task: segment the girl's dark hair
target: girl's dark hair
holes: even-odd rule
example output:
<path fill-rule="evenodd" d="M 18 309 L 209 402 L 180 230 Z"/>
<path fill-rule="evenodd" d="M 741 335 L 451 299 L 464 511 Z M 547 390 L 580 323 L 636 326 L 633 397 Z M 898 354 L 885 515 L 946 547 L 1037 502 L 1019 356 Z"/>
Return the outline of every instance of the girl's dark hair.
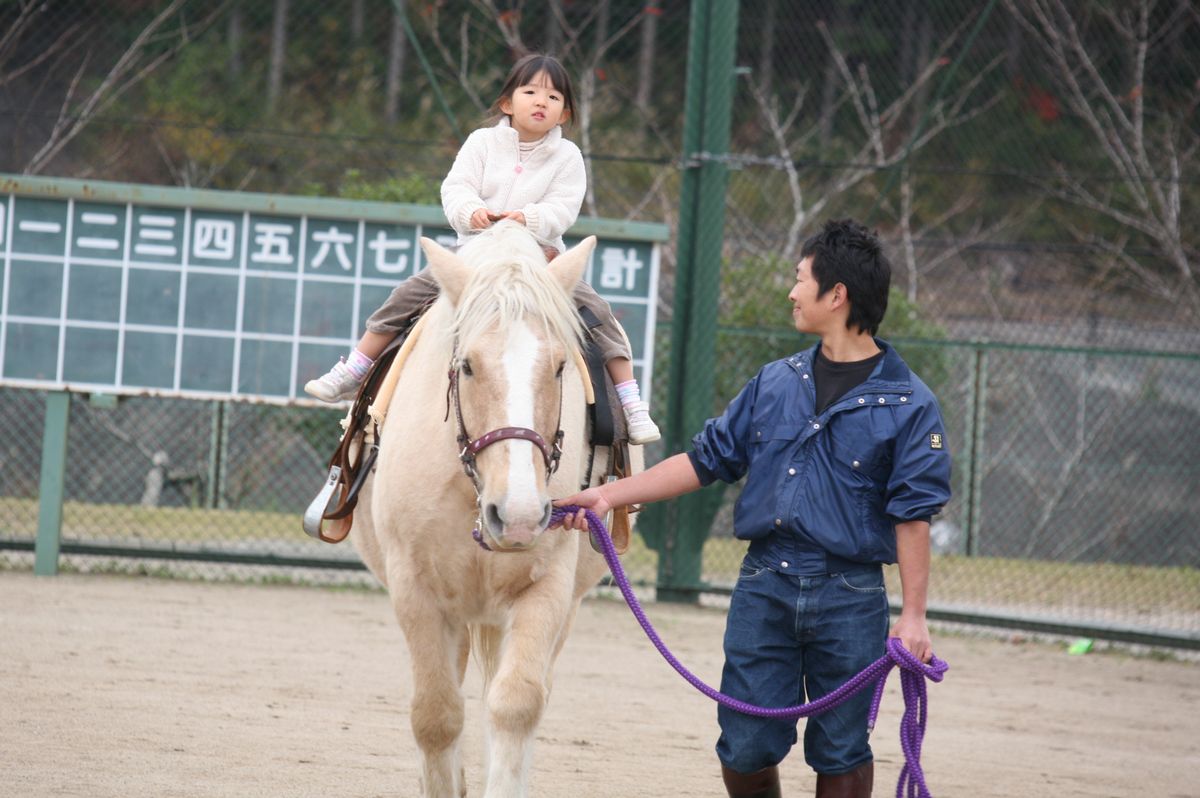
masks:
<path fill-rule="evenodd" d="M 512 67 L 498 96 L 490 110 L 495 119 L 506 115 L 500 110 L 500 103 L 505 99 L 511 99 L 517 88 L 530 83 L 539 72 L 545 72 L 555 90 L 562 94 L 568 125 L 573 124 L 576 116 L 573 89 L 568 73 L 562 63 L 552 56 L 533 52 L 523 57 Z"/>
<path fill-rule="evenodd" d="M 840 282 L 845 286 L 850 305 L 847 328 L 856 327 L 863 332 L 875 335 L 887 309 L 892 266 L 883 251 L 877 235 L 861 224 L 851 219 L 827 221 L 822 230 L 808 239 L 801 248 L 800 259 L 812 256 L 811 272 L 818 285 L 818 296 L 822 296 Z"/>

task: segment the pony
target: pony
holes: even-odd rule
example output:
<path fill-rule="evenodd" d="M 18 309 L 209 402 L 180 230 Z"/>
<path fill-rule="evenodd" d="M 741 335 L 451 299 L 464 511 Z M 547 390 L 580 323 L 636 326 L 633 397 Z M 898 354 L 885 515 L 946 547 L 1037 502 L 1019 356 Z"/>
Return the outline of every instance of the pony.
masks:
<path fill-rule="evenodd" d="M 570 296 L 596 244 L 592 236 L 547 264 L 539 244 L 525 228 L 506 221 L 486 230 L 454 253 L 423 237 L 420 243 L 441 289 L 403 366 L 383 427 L 375 472 L 362 488 L 352 536 L 364 563 L 387 590 L 410 651 L 413 682 L 410 724 L 421 755 L 421 795 L 436 798 L 467 794 L 458 745 L 464 722 L 463 680 L 471 654 L 482 672 L 486 730 L 486 798 L 526 796 L 533 739 L 550 694 L 553 666 L 569 632 L 581 600 L 607 569 L 581 533 L 547 529 L 552 496 L 568 495 L 580 488 L 587 458 L 585 387 L 576 362 L 583 328 Z"/>

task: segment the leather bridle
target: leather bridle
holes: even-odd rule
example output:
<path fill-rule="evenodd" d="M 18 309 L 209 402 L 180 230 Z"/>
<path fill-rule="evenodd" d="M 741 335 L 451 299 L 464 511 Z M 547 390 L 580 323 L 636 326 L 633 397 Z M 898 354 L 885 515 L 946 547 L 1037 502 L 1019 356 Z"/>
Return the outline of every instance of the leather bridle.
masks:
<path fill-rule="evenodd" d="M 456 349 L 448 370 L 449 383 L 447 393 L 447 420 L 452 404 L 455 412 L 458 434 L 459 458 L 466 474 L 472 481 L 478 497 L 480 491 L 476 461 L 477 455 L 488 446 L 504 440 L 525 440 L 530 442 L 542 453 L 546 469 L 547 481 L 555 473 L 560 463 L 564 433 L 561 427 L 563 398 L 562 390 L 562 371 L 557 374 L 560 391 L 560 400 L 553 445 L 548 444 L 544 438 L 535 430 L 524 427 L 503 427 L 492 430 L 476 438 L 471 438 L 464 421 L 459 392 L 459 380 L 462 370 L 462 361 L 458 358 Z"/>

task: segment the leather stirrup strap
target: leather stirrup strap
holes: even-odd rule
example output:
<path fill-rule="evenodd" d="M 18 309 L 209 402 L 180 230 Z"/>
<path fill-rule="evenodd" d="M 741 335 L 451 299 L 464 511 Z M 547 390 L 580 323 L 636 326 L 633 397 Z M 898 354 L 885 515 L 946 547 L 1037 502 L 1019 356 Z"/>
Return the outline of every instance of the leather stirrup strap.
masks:
<path fill-rule="evenodd" d="M 404 364 L 421 333 L 428 317 L 427 313 L 421 316 L 411 329 L 403 343 L 400 347 L 369 408 L 368 413 L 378 426 L 382 429 L 390 401 Z"/>
<path fill-rule="evenodd" d="M 612 408 L 609 403 L 606 385 L 606 374 L 603 356 L 591 331 L 602 324 L 591 309 L 581 305 L 578 310 L 587 330 L 587 342 L 585 357 L 596 403 L 588 406 L 592 430 L 591 442 L 592 446 L 612 446 L 615 436 Z"/>

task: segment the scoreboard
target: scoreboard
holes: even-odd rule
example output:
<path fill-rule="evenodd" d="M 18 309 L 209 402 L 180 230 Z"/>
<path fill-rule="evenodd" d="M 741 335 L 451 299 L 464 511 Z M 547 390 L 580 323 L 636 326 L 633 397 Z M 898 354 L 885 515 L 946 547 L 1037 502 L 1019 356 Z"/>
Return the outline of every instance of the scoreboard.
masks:
<path fill-rule="evenodd" d="M 365 321 L 397 283 L 424 268 L 418 240 L 422 235 L 450 245 L 457 240 L 438 207 L 143 186 L 0 175 L 0 385 L 121 394 L 132 393 L 288 402 L 304 398 L 302 384 L 325 371 L 359 339 Z M 665 225 L 583 218 L 567 235 L 568 246 L 593 233 L 600 239 L 584 277 L 610 304 L 629 335 L 644 393 L 649 391 L 652 372 L 660 244 L 668 237 Z"/>

